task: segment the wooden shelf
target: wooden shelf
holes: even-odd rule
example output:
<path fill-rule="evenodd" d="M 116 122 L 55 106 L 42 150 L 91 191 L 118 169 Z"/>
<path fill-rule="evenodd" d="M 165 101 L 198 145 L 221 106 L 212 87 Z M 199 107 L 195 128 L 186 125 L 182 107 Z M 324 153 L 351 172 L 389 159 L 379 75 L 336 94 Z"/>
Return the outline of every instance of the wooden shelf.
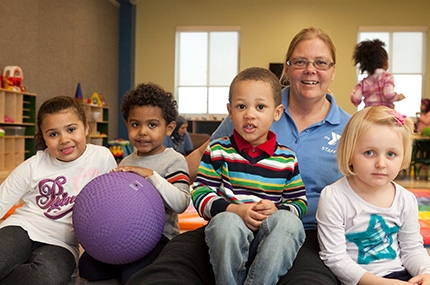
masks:
<path fill-rule="evenodd" d="M 8 90 L 0 88 L 0 127 L 25 127 L 24 135 L 9 135 L 0 137 L 0 171 L 6 171 L 7 173 L 35 153 L 35 144 L 34 139 L 35 131 L 36 109 L 36 94 L 31 93 Z"/>
<path fill-rule="evenodd" d="M 91 104 L 83 104 L 88 108 L 89 120 L 90 131 L 87 137 L 88 143 L 93 143 L 98 145 L 102 145 L 108 147 L 108 130 L 109 112 L 108 107 Z M 94 115 L 98 113 L 98 116 Z"/>

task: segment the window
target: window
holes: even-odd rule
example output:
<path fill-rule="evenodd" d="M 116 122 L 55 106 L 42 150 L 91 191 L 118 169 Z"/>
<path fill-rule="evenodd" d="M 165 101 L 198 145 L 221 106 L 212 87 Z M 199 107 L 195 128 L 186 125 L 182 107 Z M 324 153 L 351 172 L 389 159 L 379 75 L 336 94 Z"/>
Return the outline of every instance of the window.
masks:
<path fill-rule="evenodd" d="M 395 109 L 400 112 L 410 117 L 415 117 L 420 108 L 420 102 L 423 92 L 425 73 L 426 30 L 426 28 L 416 27 L 406 28 L 398 27 L 389 28 L 385 27 L 363 27 L 359 29 L 358 38 L 358 42 L 365 40 L 372 40 L 377 38 L 384 42 L 389 58 L 389 67 L 388 71 L 394 75 L 395 92 L 404 94 L 406 98 L 403 100 L 395 103 Z M 357 81 L 362 80 L 368 74 L 361 74 L 357 68 Z M 362 103 L 357 109 L 362 109 L 365 105 Z"/>
<path fill-rule="evenodd" d="M 179 111 L 182 114 L 195 114 L 204 115 L 227 114 L 227 109 L 229 85 L 238 72 L 239 42 L 239 28 L 235 27 L 220 28 L 218 27 L 210 28 L 206 27 L 202 28 L 196 27 L 178 27 L 176 37 L 176 57 L 175 88 L 177 96 Z"/>

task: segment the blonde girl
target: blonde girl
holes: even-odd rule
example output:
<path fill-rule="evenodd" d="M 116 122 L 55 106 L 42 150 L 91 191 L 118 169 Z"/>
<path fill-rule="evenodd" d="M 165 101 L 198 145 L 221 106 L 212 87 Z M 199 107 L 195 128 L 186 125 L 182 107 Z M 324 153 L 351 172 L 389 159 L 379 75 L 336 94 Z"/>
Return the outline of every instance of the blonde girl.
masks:
<path fill-rule="evenodd" d="M 316 218 L 318 222 L 318 236 L 320 244 L 320 257 L 343 284 L 430 284 L 430 258 L 424 248 L 419 226 L 417 200 L 413 194 L 393 181 L 400 170 L 408 167 L 410 161 L 412 146 L 413 122 L 405 116 L 387 107 L 380 106 L 366 108 L 354 115 L 346 126 L 339 143 L 337 155 L 339 168 L 344 177 L 323 189 L 319 202 Z"/>

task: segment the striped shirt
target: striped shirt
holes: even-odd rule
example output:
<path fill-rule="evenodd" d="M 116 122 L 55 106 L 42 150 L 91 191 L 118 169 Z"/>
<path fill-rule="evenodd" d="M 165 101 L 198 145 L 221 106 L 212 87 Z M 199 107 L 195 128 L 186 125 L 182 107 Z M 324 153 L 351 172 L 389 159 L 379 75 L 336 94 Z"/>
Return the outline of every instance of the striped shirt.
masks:
<path fill-rule="evenodd" d="M 277 144 L 272 156 L 264 153 L 254 158 L 243 152 L 239 153 L 233 135 L 212 141 L 203 155 L 198 171 L 197 177 L 193 186 L 192 197 L 194 205 L 200 215 L 206 219 L 210 219 L 218 213 L 226 210 L 227 206 L 231 203 L 241 204 L 246 203 L 254 203 L 264 199 L 270 200 L 280 209 L 285 209 L 295 213 L 300 219 L 307 213 L 307 202 L 305 188 L 299 172 L 298 163 L 295 153 L 290 148 Z"/>

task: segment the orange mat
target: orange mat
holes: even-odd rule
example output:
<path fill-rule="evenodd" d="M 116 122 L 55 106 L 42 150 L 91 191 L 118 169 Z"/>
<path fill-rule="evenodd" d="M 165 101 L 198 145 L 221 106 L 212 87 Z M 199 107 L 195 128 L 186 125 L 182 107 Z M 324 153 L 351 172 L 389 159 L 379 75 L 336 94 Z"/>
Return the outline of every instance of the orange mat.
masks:
<path fill-rule="evenodd" d="M 2 220 L 5 219 L 14 213 L 16 209 L 22 206 L 22 204 L 18 204 L 16 205 L 15 205 L 10 209 L 6 213 L 2 218 Z"/>
<path fill-rule="evenodd" d="M 207 224 L 207 221 L 200 217 L 198 213 L 196 211 L 193 205 L 190 205 L 184 213 L 178 215 L 178 222 L 180 230 L 183 231 L 193 230 L 201 227 Z"/>

